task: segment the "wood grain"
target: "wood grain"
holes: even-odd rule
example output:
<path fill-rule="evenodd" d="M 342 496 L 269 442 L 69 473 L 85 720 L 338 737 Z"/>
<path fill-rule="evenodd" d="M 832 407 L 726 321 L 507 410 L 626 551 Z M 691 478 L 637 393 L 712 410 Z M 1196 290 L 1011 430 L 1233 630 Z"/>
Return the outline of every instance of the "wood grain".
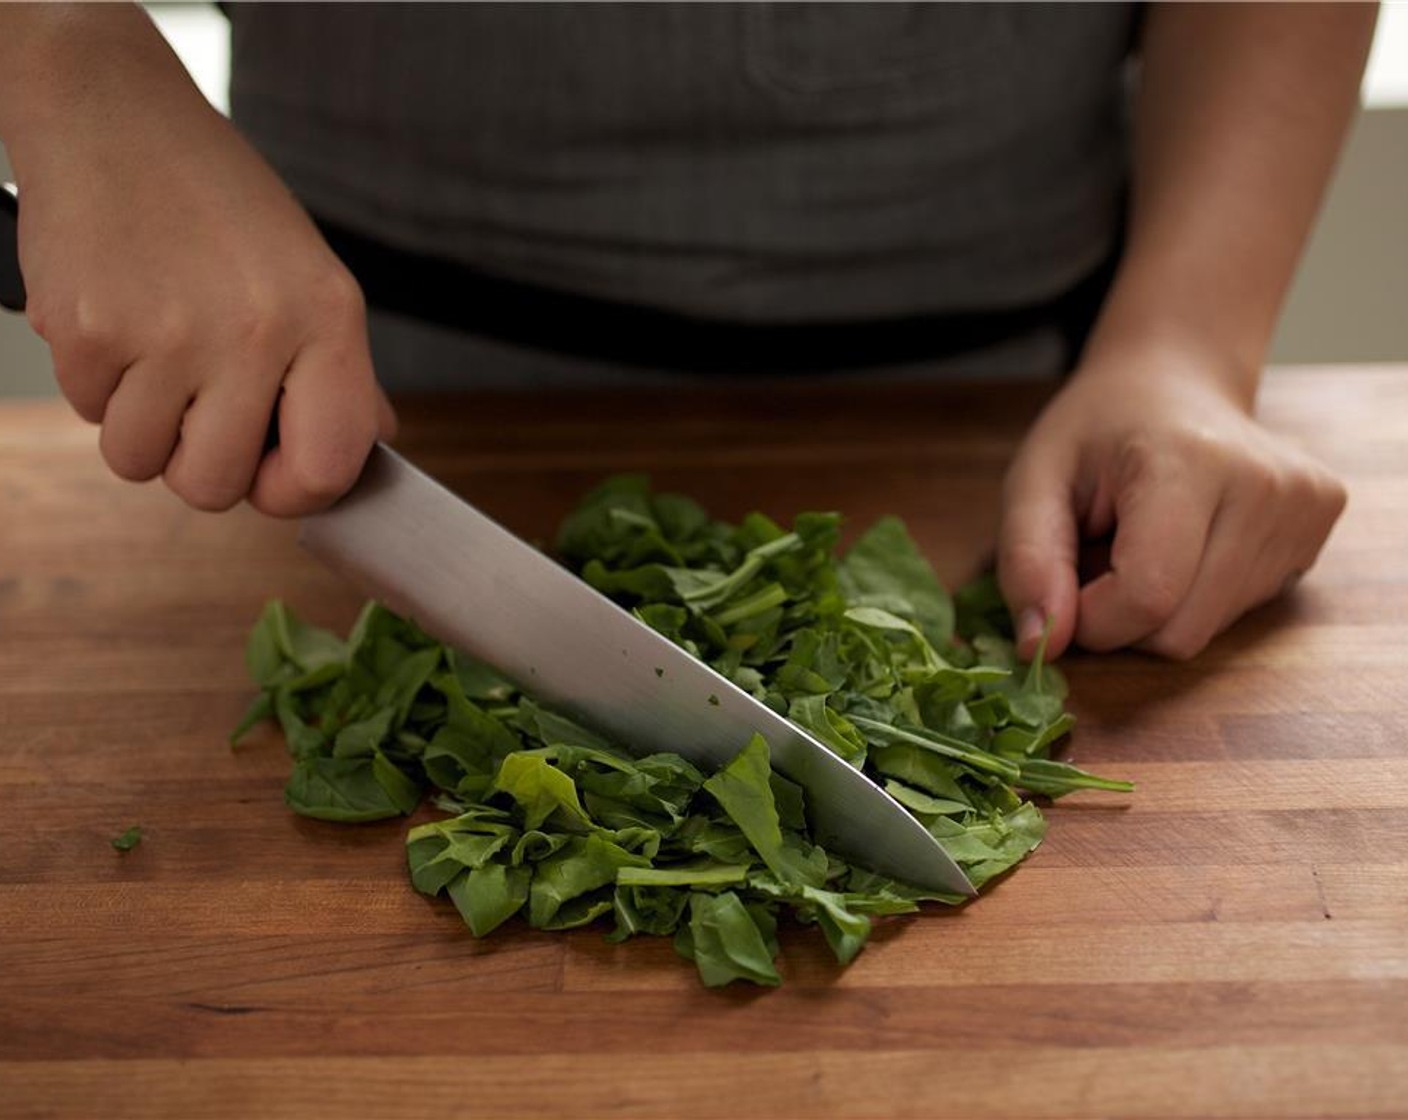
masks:
<path fill-rule="evenodd" d="M 241 511 L 218 517 L 187 512 L 160 485 L 124 486 L 104 474 L 93 432 L 53 404 L 6 404 L 0 421 L 0 1117 L 849 1116 L 1408 1116 L 1408 432 L 1408 367 L 1274 370 L 1261 403 L 1264 420 L 1330 462 L 1351 484 L 1351 505 L 1321 563 L 1292 597 L 1255 613 L 1191 664 L 1164 664 L 1136 655 L 1067 659 L 1079 723 L 1068 756 L 1140 785 L 1133 796 L 1078 795 L 1052 807 L 1050 836 L 1029 862 L 970 907 L 887 920 L 851 969 L 839 970 L 814 930 L 785 928 L 782 990 L 705 992 L 667 943 L 606 944 L 597 929 L 548 936 L 516 924 L 475 942 L 450 907 L 421 899 L 405 881 L 402 821 L 347 828 L 295 818 L 280 800 L 288 760 L 270 732 L 232 751 L 225 736 L 250 696 L 242 661 L 243 638 L 265 599 L 279 595 L 321 624 L 346 627 L 359 596 L 296 549 L 293 528 Z M 757 506 L 782 519 L 809 508 L 843 509 L 852 532 L 883 512 L 901 513 L 947 580 L 966 578 L 990 555 L 1001 469 L 1044 395 L 1039 386 L 829 388 L 475 397 L 404 401 L 402 450 L 525 536 L 543 540 L 587 487 L 615 470 L 644 470 L 731 518 Z M 145 841 L 120 857 L 107 840 L 137 822 Z"/>

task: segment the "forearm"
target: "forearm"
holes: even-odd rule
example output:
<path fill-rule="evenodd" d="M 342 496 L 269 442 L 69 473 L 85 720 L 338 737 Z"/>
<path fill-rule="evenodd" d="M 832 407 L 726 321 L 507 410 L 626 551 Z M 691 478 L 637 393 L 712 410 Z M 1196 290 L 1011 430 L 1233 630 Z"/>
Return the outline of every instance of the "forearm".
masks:
<path fill-rule="evenodd" d="M 1245 406 L 1251 403 L 1271 332 L 1357 103 L 1358 88 L 1377 8 L 1358 4 L 1157 4 L 1150 6 L 1144 39 L 1142 81 L 1136 105 L 1131 213 L 1124 259 L 1087 351 L 1088 357 L 1150 345 L 1175 347 L 1204 358 L 1204 363 Z"/>
<path fill-rule="evenodd" d="M 167 119 L 184 107 L 197 108 L 205 104 L 183 67 L 146 14 L 134 4 L 0 3 L 0 133 L 19 175 L 24 176 L 30 152 L 48 148 L 82 132 L 85 124 L 101 127 L 104 120 L 141 110 L 144 104 Z"/>

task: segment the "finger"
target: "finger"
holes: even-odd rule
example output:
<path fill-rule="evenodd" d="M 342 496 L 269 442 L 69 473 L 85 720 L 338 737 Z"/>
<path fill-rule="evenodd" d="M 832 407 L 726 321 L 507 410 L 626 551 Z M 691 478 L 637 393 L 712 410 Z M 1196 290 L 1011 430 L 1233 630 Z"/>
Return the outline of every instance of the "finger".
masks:
<path fill-rule="evenodd" d="M 272 378 L 228 378 L 211 380 L 195 397 L 183 418 L 179 440 L 162 477 L 172 491 L 197 510 L 225 511 L 248 495 L 257 470 L 272 411 L 275 389 L 264 388 Z"/>
<path fill-rule="evenodd" d="M 79 415 L 90 423 L 101 423 L 107 402 L 128 368 L 140 361 L 141 353 L 132 343 L 130 327 L 132 316 L 110 306 L 99 309 L 61 301 L 58 305 L 45 300 L 42 293 L 32 293 L 27 312 L 31 325 L 49 345 L 56 380 L 62 393 Z"/>
<path fill-rule="evenodd" d="M 1213 520 L 1199 568 L 1187 594 L 1167 622 L 1139 643 L 1140 648 L 1174 660 L 1188 660 L 1203 650 L 1207 644 L 1243 611 L 1254 605 L 1255 594 L 1248 591 L 1265 583 L 1264 572 L 1268 565 L 1268 535 L 1247 517 L 1247 510 L 1230 504 L 1223 506 Z"/>
<path fill-rule="evenodd" d="M 61 393 L 80 417 L 90 423 L 99 424 L 103 422 L 107 403 L 124 376 L 125 366 L 108 356 L 100 354 L 92 348 L 51 346 L 54 374 Z"/>
<path fill-rule="evenodd" d="M 105 405 L 99 442 L 100 452 L 114 474 L 129 481 L 147 481 L 163 473 L 178 442 L 183 417 L 190 402 L 189 393 L 167 372 L 146 363 L 138 363 L 126 371 Z"/>
<path fill-rule="evenodd" d="M 1089 650 L 1104 651 L 1131 645 L 1152 634 L 1168 622 L 1186 598 L 1199 569 L 1218 500 L 1216 494 L 1178 467 L 1147 466 L 1138 477 L 1130 479 L 1115 497 L 1116 525 L 1110 556 L 1110 570 L 1080 589 L 1076 640 Z"/>
<path fill-rule="evenodd" d="M 310 345 L 298 354 L 286 377 L 278 407 L 280 444 L 266 455 L 258 469 L 250 495 L 251 505 L 271 516 L 297 517 L 327 507 L 353 485 L 386 418 L 365 347 L 354 339 L 346 342 L 324 341 Z"/>
<path fill-rule="evenodd" d="M 1188 597 L 1168 623 L 1142 644 L 1148 651 L 1176 659 L 1192 658 L 1242 615 L 1290 590 L 1313 563 L 1344 505 L 1344 489 L 1334 479 L 1308 474 L 1280 493 L 1262 484 L 1224 507 L 1215 518 L 1204 559 Z"/>
<path fill-rule="evenodd" d="M 1050 626 L 1045 655 L 1054 658 L 1064 651 L 1073 635 L 1076 619 L 1078 582 L 1076 572 L 1078 535 L 1070 468 L 1063 461 L 1042 456 L 1019 462 L 1007 479 L 999 537 L 997 567 L 999 584 L 1015 621 L 1018 655 L 1026 659 L 1034 657 L 1046 626 Z"/>

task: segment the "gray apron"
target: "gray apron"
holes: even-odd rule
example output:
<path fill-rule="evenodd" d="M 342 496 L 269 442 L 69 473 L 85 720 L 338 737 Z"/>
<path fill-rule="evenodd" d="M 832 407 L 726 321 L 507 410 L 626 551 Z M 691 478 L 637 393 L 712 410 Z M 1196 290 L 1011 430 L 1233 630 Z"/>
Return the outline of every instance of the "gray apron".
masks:
<path fill-rule="evenodd" d="M 806 324 L 1020 308 L 1056 298 L 1108 258 L 1118 238 L 1127 165 L 1126 66 L 1135 24 L 1130 5 L 807 4 L 527 5 L 233 4 L 232 115 L 314 214 L 400 250 L 460 261 L 509 281 L 730 322 Z M 645 376 L 417 324 L 411 317 L 377 315 L 379 375 L 394 387 Z M 1007 339 L 980 352 L 931 364 L 945 372 L 1046 374 L 1070 360 L 1058 338 Z"/>

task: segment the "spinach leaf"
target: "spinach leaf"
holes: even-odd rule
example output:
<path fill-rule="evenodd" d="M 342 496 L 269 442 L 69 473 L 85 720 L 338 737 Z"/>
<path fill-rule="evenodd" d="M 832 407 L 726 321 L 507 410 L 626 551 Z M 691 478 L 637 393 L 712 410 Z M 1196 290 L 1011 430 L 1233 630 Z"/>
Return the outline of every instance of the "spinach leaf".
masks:
<path fill-rule="evenodd" d="M 686 886 L 701 889 L 738 885 L 748 878 L 748 866 L 708 861 L 660 868 L 650 867 L 623 867 L 617 872 L 616 881 L 619 886 L 630 887 L 653 887 Z"/>
<path fill-rule="evenodd" d="M 553 815 L 558 827 L 572 831 L 585 831 L 591 822 L 581 804 L 571 778 L 540 755 L 524 751 L 512 753 L 503 759 L 491 790 L 509 793 L 523 811 L 526 829 L 537 829 Z"/>
<path fill-rule="evenodd" d="M 1014 784 L 1033 793 L 1043 794 L 1055 798 L 1078 789 L 1091 789 L 1118 792 L 1132 792 L 1134 787 L 1130 782 L 1100 778 L 1061 761 L 1037 758 L 1020 760 L 1020 775 Z"/>
<path fill-rule="evenodd" d="M 530 871 L 525 867 L 492 863 L 466 870 L 449 883 L 447 893 L 475 937 L 485 936 L 521 910 L 529 897 Z"/>
<path fill-rule="evenodd" d="M 374 758 L 344 758 L 309 756 L 297 759 L 285 790 L 285 800 L 290 807 L 301 814 L 321 820 L 348 822 L 366 822 L 403 814 L 411 811 L 420 800 L 420 790 L 379 754 Z"/>
<path fill-rule="evenodd" d="M 715 775 L 705 780 L 702 787 L 709 792 L 748 839 L 749 843 L 773 873 L 786 882 L 819 884 L 817 870 L 796 847 L 785 844 L 772 789 L 768 747 L 762 736 L 755 733 L 741 752 Z"/>
<path fill-rule="evenodd" d="M 546 927 L 555 919 L 564 904 L 588 892 L 615 882 L 619 869 L 631 866 L 646 867 L 649 861 L 596 834 L 570 839 L 560 850 L 534 866 L 529 893 L 529 922 L 536 927 Z"/>
<path fill-rule="evenodd" d="M 776 953 L 768 943 L 769 938 L 737 894 L 727 890 L 716 895 L 695 891 L 689 895 L 689 922 L 679 927 L 676 945 L 681 954 L 695 963 L 704 984 L 711 987 L 721 986 L 736 980 L 746 980 L 760 985 L 775 986 L 782 982 L 773 962 Z"/>
<path fill-rule="evenodd" d="M 126 853 L 136 847 L 142 841 L 142 829 L 138 824 L 128 828 L 124 832 L 110 840 L 112 847 L 120 853 Z"/>
<path fill-rule="evenodd" d="M 943 648 L 953 638 L 954 610 L 952 600 L 898 518 L 886 517 L 876 522 L 852 547 L 839 567 L 840 581 L 849 601 L 860 607 L 877 607 L 905 618 L 919 628 L 935 648 Z"/>
<path fill-rule="evenodd" d="M 618 885 L 611 896 L 616 926 L 607 936 L 609 941 L 620 942 L 637 935 L 668 936 L 675 933 L 688 903 L 689 890 L 655 886 L 629 886 L 620 884 L 618 874 Z"/>

